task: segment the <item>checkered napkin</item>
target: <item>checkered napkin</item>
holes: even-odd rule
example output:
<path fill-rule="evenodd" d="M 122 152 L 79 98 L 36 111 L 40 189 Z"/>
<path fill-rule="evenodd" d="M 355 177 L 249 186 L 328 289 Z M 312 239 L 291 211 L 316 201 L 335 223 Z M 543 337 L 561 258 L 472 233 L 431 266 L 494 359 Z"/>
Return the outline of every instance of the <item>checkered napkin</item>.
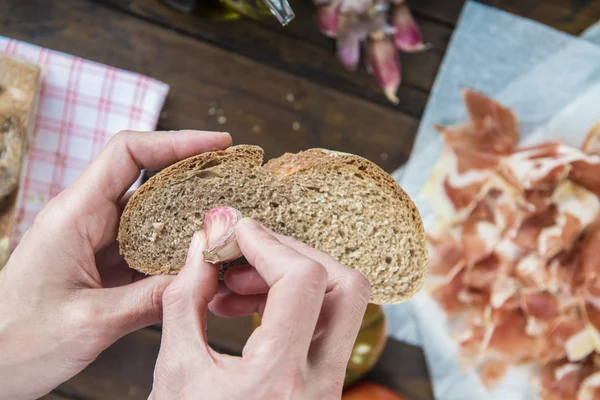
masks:
<path fill-rule="evenodd" d="M 42 69 L 43 78 L 35 127 L 35 138 L 30 148 L 29 156 L 24 165 L 12 236 L 12 249 L 16 246 L 23 234 L 31 225 L 36 215 L 46 203 L 73 182 L 99 153 L 108 141 L 116 132 L 126 129 L 141 131 L 154 131 L 162 107 L 169 89 L 168 85 L 145 76 L 122 70 L 0 36 L 0 52 L 24 59 L 39 65 Z"/>

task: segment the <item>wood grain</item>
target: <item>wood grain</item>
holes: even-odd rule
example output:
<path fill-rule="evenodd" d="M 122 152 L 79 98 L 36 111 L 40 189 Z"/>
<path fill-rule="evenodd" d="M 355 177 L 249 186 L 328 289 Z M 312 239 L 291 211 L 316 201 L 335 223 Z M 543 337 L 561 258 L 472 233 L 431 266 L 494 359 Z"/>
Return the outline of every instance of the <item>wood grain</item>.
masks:
<path fill-rule="evenodd" d="M 373 77 L 363 68 L 354 73 L 345 70 L 335 56 L 335 41 L 321 34 L 314 21 L 314 6 L 308 1 L 294 2 L 296 17 L 292 23 L 284 28 L 277 26 L 275 21 L 270 19 L 258 21 L 246 19 L 229 22 L 212 21 L 198 12 L 187 14 L 176 11 L 156 0 L 97 0 L 103 3 L 110 4 L 138 16 L 176 29 L 203 40 L 211 42 L 231 51 L 309 78 L 321 84 L 342 90 L 348 93 L 369 98 L 388 106 L 391 104 L 383 97 Z M 417 56 L 407 55 L 403 56 L 404 84 L 399 94 L 401 101 L 398 109 L 414 115 L 420 115 L 425 104 L 420 101 L 426 101 L 425 91 L 430 90 L 436 72 L 449 39 L 451 29 L 425 20 L 419 20 L 425 39 L 433 46 L 432 50 Z"/>
<path fill-rule="evenodd" d="M 382 98 L 372 78 L 363 71 L 352 74 L 342 69 L 333 56 L 334 44 L 313 28 L 310 0 L 294 6 L 298 15 L 296 22 L 283 31 L 272 22 L 239 21 L 234 24 L 213 23 L 195 15 L 185 16 L 168 9 L 155 0 L 64 0 L 59 2 L 6 0 L 0 3 L 0 34 L 20 39 L 153 76 L 170 84 L 171 92 L 160 124 L 163 129 L 197 128 L 227 130 L 233 133 L 236 143 L 255 143 L 264 147 L 269 157 L 309 147 L 328 147 L 366 156 L 390 171 L 401 164 L 409 152 L 417 124 L 416 116 L 420 115 L 452 29 L 459 15 L 464 0 L 408 0 L 423 29 L 426 40 L 434 44 L 434 52 L 403 57 L 405 84 L 400 92 L 402 104 L 395 110 Z M 160 343 L 160 329 L 148 328 L 127 336 L 105 351 L 91 366 L 59 388 L 60 392 L 44 396 L 45 400 L 88 399 L 145 399 L 151 389 L 153 368 Z M 366 379 L 390 386 L 410 399 L 429 400 L 434 398 L 427 379 L 427 367 L 420 349 L 391 340 L 375 369 Z M 484 0 L 484 2 L 577 35 L 600 17 L 600 2 L 592 0 Z M 224 320 L 211 316 L 208 329 L 210 344 L 224 353 L 240 354 L 250 330 L 249 319 Z"/>
<path fill-rule="evenodd" d="M 365 378 L 366 381 L 376 382 L 394 389 L 408 399 L 413 400 L 434 400 L 434 395 L 429 380 L 423 378 L 429 376 L 427 364 L 421 349 L 392 339 L 387 343 L 381 358 L 373 369 Z"/>
<path fill-rule="evenodd" d="M 160 345 L 160 332 L 152 329 L 143 329 L 122 338 L 106 350 L 89 366 L 79 374 L 70 380 L 59 386 L 58 390 L 66 396 L 85 399 L 96 400 L 147 399 L 152 387 L 153 372 Z"/>
<path fill-rule="evenodd" d="M 58 388 L 61 394 L 70 397 L 94 400 L 98 399 L 125 400 L 147 399 L 152 387 L 152 376 L 156 358 L 160 347 L 160 330 L 147 328 L 133 333 L 121 339 L 103 353 L 85 370 Z M 369 380 L 384 383 L 411 399 L 420 400 L 433 400 L 428 382 L 426 365 L 421 351 L 414 347 L 390 339 L 386 349 L 384 356 L 367 378 Z M 219 320 L 212 316 L 209 322 L 209 337 L 211 337 L 211 345 L 219 351 L 239 355 L 250 332 L 250 325 L 248 319 L 240 319 L 236 321 Z M 46 400 L 64 400 L 60 397 L 50 397 Z M 235 351 L 231 348 L 218 348 L 222 345 L 236 347 Z M 236 341 L 232 341 L 230 337 L 237 337 Z"/>
<path fill-rule="evenodd" d="M 41 397 L 39 400 L 76 400 L 76 398 L 71 397 L 67 397 L 55 392 L 53 392 Z"/>
<path fill-rule="evenodd" d="M 75 377 L 61 385 L 58 389 L 62 395 L 77 398 L 96 400 L 147 399 L 152 387 L 153 373 L 160 345 L 161 331 L 156 328 L 146 328 L 131 334 L 119 340 L 103 353 L 87 368 Z M 251 332 L 251 318 L 221 319 L 210 314 L 208 321 L 208 334 L 209 342 L 214 349 L 222 353 L 234 355 L 240 355 L 244 345 Z M 56 400 L 51 398 L 46 400 Z"/>
<path fill-rule="evenodd" d="M 600 2 L 596 0 L 546 0 L 542 1 L 536 0 L 478 0 L 478 1 L 533 20 L 537 21 L 573 35 L 578 35 L 600 19 Z M 449 26 L 455 25 L 465 0 L 450 0 L 446 1 L 434 0 L 406 0 L 417 16 L 430 19 Z"/>
<path fill-rule="evenodd" d="M 170 84 L 171 90 L 160 125 L 165 129 L 189 128 L 230 131 L 236 143 L 254 143 L 266 149 L 267 158 L 312 147 L 324 147 L 358 154 L 371 159 L 389 172 L 401 165 L 408 157 L 417 127 L 418 120 L 406 115 L 319 85 L 307 79 L 273 68 L 161 27 L 129 17 L 125 14 L 90 1 L 68 0 L 53 2 L 8 0 L 0 4 L 0 15 L 11 15 L 0 20 L 1 34 L 152 76 Z M 212 108 L 215 114 L 209 115 Z"/>
<path fill-rule="evenodd" d="M 542 2 L 534 0 L 484 0 L 485 3 L 497 7 L 515 14 L 524 16 L 568 33 L 575 35 L 579 35 L 587 28 L 600 20 L 600 2 L 596 0 L 546 0 Z"/>

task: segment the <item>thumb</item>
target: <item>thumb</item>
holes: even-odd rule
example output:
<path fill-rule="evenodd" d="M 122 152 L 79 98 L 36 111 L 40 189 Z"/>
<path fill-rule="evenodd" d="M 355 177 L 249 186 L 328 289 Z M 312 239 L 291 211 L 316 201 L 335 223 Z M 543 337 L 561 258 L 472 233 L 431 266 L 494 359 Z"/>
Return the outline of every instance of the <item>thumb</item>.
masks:
<path fill-rule="evenodd" d="M 168 346 L 182 346 L 189 351 L 190 345 L 200 343 L 201 347 L 209 351 L 206 335 L 208 305 L 216 295 L 218 283 L 218 267 L 204 261 L 203 254 L 206 244 L 206 235 L 201 231 L 195 233 L 192 239 L 185 265 L 178 275 L 165 291 L 163 298 L 163 345 Z"/>

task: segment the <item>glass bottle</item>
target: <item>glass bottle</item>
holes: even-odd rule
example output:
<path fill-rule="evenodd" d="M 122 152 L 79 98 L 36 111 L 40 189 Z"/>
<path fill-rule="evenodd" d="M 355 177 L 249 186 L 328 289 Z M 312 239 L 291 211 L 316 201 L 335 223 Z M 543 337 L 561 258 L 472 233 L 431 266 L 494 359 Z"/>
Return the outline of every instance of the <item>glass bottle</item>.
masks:
<path fill-rule="evenodd" d="M 275 16 L 279 23 L 284 26 L 288 24 L 295 16 L 288 0 L 203 0 L 199 1 L 195 0 L 162 0 L 167 4 L 176 9 L 185 12 L 189 12 L 197 10 L 202 14 L 207 15 L 213 19 L 228 20 L 236 19 L 244 16 L 256 19 L 261 19 L 270 16 Z"/>
<path fill-rule="evenodd" d="M 382 355 L 387 339 L 387 327 L 385 315 L 381 307 L 373 304 L 369 304 L 362 321 L 361 326 L 348 363 L 345 376 L 344 387 L 347 387 L 353 384 L 373 369 L 373 368 Z M 260 317 L 255 313 L 252 318 L 252 329 L 254 330 L 260 325 L 261 321 Z"/>

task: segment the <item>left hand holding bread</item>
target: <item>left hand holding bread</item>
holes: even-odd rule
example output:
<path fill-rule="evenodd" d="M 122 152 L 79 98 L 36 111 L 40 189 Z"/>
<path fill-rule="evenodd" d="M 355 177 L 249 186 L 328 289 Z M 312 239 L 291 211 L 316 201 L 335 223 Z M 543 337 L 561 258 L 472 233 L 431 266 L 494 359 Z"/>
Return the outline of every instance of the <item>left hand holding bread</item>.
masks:
<path fill-rule="evenodd" d="M 37 217 L 33 226 L 25 235 L 0 275 L 0 399 L 27 399 L 38 398 L 81 371 L 105 349 L 122 336 L 139 328 L 161 322 L 162 316 L 162 294 L 174 276 L 155 276 L 146 278 L 129 268 L 119 254 L 116 237 L 120 216 L 127 197 L 126 192 L 139 176 L 141 169 L 158 169 L 202 152 L 228 148 L 231 144 L 231 137 L 225 133 L 188 131 L 158 133 L 122 132 L 116 135 L 97 158 L 75 182 L 46 206 Z"/>

